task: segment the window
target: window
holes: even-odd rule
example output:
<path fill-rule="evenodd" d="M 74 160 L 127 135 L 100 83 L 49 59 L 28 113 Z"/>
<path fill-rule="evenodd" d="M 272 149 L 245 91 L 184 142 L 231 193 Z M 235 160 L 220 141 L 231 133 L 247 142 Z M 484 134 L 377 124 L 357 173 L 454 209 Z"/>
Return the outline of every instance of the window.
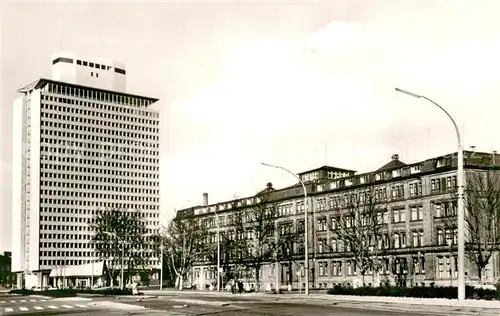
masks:
<path fill-rule="evenodd" d="M 341 276 L 342 274 L 342 262 L 340 261 L 333 261 L 332 264 L 332 276 Z"/>
<path fill-rule="evenodd" d="M 419 247 L 424 245 L 423 240 L 424 234 L 423 230 L 418 230 L 420 231 L 412 231 L 412 245 L 415 247 Z"/>
<path fill-rule="evenodd" d="M 457 214 L 457 201 L 451 201 L 447 202 L 442 202 L 434 203 L 434 217 L 449 217 L 456 216 Z"/>
<path fill-rule="evenodd" d="M 351 260 L 350 259 L 347 263 L 347 275 L 351 276 L 356 275 L 356 268 L 355 261 Z"/>
<path fill-rule="evenodd" d="M 409 184 L 410 197 L 413 197 L 422 196 L 422 181 L 417 181 L 419 182 L 416 182 Z"/>
<path fill-rule="evenodd" d="M 326 244 L 327 246 L 327 240 L 326 238 L 322 238 L 318 240 L 318 253 L 321 254 L 325 252 L 326 252 L 325 249 Z"/>
<path fill-rule="evenodd" d="M 411 221 L 418 221 L 423 219 L 423 207 L 421 206 L 412 206 L 411 209 Z"/>
<path fill-rule="evenodd" d="M 327 229 L 327 222 L 326 218 L 320 218 L 322 219 L 318 219 L 318 231 L 326 231 Z"/>
<path fill-rule="evenodd" d="M 331 248 L 332 252 L 338 252 L 339 250 L 339 241 L 336 239 L 331 239 Z"/>
<path fill-rule="evenodd" d="M 327 276 L 328 274 L 328 262 L 319 262 L 319 276 Z"/>
<path fill-rule="evenodd" d="M 394 233 L 394 248 L 405 248 L 406 246 L 406 233 L 404 232 Z"/>
<path fill-rule="evenodd" d="M 446 243 L 445 238 L 445 233 L 443 229 L 439 228 L 438 230 L 437 228 L 437 244 L 440 245 L 444 245 Z"/>
<path fill-rule="evenodd" d="M 318 211 L 321 211 L 326 210 L 326 198 L 318 198 L 316 201 L 316 203 Z"/>
<path fill-rule="evenodd" d="M 337 228 L 338 223 L 338 219 L 334 217 L 332 217 L 331 220 L 331 228 L 332 230 L 336 230 Z"/>
<path fill-rule="evenodd" d="M 393 209 L 393 221 L 394 223 L 405 222 L 406 220 L 406 210 L 403 208 L 399 209 Z"/>

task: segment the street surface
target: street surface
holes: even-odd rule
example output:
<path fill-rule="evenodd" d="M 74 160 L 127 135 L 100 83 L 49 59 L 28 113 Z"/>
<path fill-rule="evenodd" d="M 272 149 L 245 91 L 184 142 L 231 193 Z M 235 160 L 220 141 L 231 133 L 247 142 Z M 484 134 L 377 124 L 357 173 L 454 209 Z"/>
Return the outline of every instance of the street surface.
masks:
<path fill-rule="evenodd" d="M 449 315 L 458 316 L 467 315 L 496 316 L 500 315 L 500 310 L 474 307 L 469 308 L 449 306 L 434 306 L 386 303 L 381 301 L 373 302 L 346 301 L 309 298 L 293 298 L 276 295 L 249 295 L 245 294 L 225 295 L 204 295 L 203 293 L 161 292 L 158 296 L 150 295 L 135 297 L 130 296 L 56 299 L 28 296 L 12 296 L 0 293 L 0 315 L 34 315 L 38 316 L 59 315 L 88 316 L 164 315 L 175 316 L 200 316 L 204 315 L 225 316 L 291 316 L 314 315 L 325 316 L 329 315 L 350 316 L 372 315 L 377 316 L 386 316 L 407 315 L 411 316 L 432 315 Z"/>
<path fill-rule="evenodd" d="M 48 298 L 33 296 L 27 296 L 9 295 L 5 293 L 0 293 L 0 315 L 4 316 L 17 315 L 35 315 L 39 316 L 46 315 L 107 315 L 116 310 L 120 310 L 120 314 L 123 315 L 123 309 L 130 310 L 130 306 L 116 303 L 110 301 L 115 300 L 114 296 L 100 302 L 96 302 L 90 299 L 78 298 Z"/>

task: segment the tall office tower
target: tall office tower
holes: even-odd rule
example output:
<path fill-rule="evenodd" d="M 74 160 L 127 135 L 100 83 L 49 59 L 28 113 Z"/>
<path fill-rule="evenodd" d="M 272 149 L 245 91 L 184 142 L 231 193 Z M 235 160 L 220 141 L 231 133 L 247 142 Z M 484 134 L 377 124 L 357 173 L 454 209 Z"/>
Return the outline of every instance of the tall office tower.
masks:
<path fill-rule="evenodd" d="M 124 65 L 105 60 L 93 59 L 83 59 L 71 54 L 59 53 L 54 56 L 52 79 L 42 78 L 18 90 L 22 95 L 14 101 L 12 269 L 18 276 L 18 286 L 28 288 L 54 285 L 55 277 L 63 275 L 66 281 L 88 279 L 90 272 L 88 266 L 97 259 L 91 240 L 92 232 L 89 225 L 97 211 L 112 208 L 140 211 L 146 222 L 148 232 L 152 234 L 159 221 L 159 113 L 149 107 L 159 99 L 126 93 L 126 71 Z M 149 248 L 150 268 L 158 268 L 159 259 Z"/>

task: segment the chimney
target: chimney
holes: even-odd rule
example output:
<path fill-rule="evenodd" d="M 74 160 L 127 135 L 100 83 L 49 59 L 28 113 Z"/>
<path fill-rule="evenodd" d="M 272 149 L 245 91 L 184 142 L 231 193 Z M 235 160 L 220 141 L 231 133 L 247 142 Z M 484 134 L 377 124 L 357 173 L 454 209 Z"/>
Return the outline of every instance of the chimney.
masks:
<path fill-rule="evenodd" d="M 272 188 L 272 183 L 270 182 L 269 181 L 266 185 L 266 186 L 268 189 Z"/>
<path fill-rule="evenodd" d="M 391 158 L 393 160 L 399 160 L 399 155 L 397 154 L 393 154 Z"/>
<path fill-rule="evenodd" d="M 203 193 L 203 206 L 208 206 L 208 193 Z"/>

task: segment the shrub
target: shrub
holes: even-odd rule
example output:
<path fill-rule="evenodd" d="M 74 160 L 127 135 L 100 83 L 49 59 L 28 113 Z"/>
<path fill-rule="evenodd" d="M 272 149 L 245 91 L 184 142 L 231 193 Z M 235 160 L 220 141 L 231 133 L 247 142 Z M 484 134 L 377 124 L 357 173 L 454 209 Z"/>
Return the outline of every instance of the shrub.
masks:
<path fill-rule="evenodd" d="M 453 299 L 457 297 L 457 287 L 413 287 L 409 288 L 405 287 L 360 287 L 356 288 L 350 287 L 335 286 L 327 291 L 327 294 L 332 295 L 346 295 L 369 296 L 379 296 L 402 297 L 429 298 L 442 298 Z M 466 297 L 472 299 L 500 300 L 500 291 L 477 288 L 466 286 Z"/>

